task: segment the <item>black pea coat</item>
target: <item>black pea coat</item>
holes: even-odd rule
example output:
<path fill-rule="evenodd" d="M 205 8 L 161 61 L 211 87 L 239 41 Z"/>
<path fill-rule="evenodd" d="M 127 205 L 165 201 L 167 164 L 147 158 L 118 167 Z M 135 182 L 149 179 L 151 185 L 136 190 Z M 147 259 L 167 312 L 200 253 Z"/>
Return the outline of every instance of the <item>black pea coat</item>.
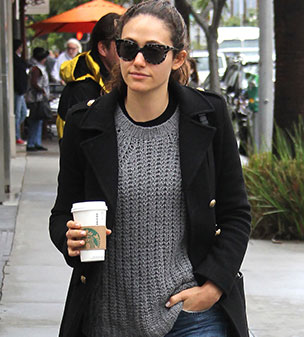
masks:
<path fill-rule="evenodd" d="M 245 189 L 237 146 L 224 99 L 218 95 L 199 91 L 172 82 L 172 91 L 178 101 L 180 112 L 179 130 L 180 136 L 179 140 L 182 183 L 187 212 L 188 252 L 195 276 L 199 284 L 203 284 L 206 280 L 211 280 L 224 291 L 219 303 L 227 315 L 230 325 L 230 337 L 248 337 L 248 333 L 242 275 L 239 271 L 247 247 L 250 231 L 250 210 Z M 114 113 L 117 106 L 118 92 L 114 91 L 97 99 L 90 108 L 78 106 L 68 117 L 61 149 L 58 195 L 50 219 L 50 231 L 51 239 L 64 256 L 68 264 L 74 268 L 68 294 L 60 332 L 61 337 L 81 337 L 80 326 L 97 273 L 98 268 L 102 268 L 102 262 L 81 263 L 79 257 L 69 257 L 67 253 L 66 232 L 66 222 L 72 218 L 70 211 L 72 203 L 90 200 L 105 200 L 108 207 L 107 227 L 115 230 L 115 215 L 117 195 L 118 168 L 117 142 L 114 121 Z M 213 147 L 215 170 L 214 174 L 210 174 L 210 158 L 207 154 L 209 146 Z M 202 125 L 197 116 L 203 112 L 208 116 L 209 125 Z M 111 235 L 107 244 L 111 245 Z"/>

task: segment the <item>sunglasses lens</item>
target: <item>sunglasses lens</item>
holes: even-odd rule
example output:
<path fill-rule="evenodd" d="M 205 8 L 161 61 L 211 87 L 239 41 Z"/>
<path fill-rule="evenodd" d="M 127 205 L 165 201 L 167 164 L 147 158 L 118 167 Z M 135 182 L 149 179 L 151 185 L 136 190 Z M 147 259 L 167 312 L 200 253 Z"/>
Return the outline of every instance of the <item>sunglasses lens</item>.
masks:
<path fill-rule="evenodd" d="M 128 61 L 130 61 L 134 59 L 139 49 L 137 44 L 131 41 L 123 40 L 119 40 L 116 42 L 117 46 L 117 52 L 119 56 L 120 57 L 125 60 Z"/>
<path fill-rule="evenodd" d="M 152 64 L 158 64 L 162 62 L 165 58 L 166 53 L 164 49 L 161 47 L 157 45 L 146 45 L 143 49 L 143 54 L 146 61 Z"/>
<path fill-rule="evenodd" d="M 146 44 L 143 48 L 139 48 L 138 44 L 132 41 L 120 39 L 121 40 L 116 40 L 116 44 L 118 56 L 124 60 L 129 61 L 133 60 L 136 56 L 138 52 L 142 52 L 144 57 L 147 62 L 154 65 L 159 64 L 165 60 L 167 52 L 172 48 L 167 46 L 156 44 Z"/>

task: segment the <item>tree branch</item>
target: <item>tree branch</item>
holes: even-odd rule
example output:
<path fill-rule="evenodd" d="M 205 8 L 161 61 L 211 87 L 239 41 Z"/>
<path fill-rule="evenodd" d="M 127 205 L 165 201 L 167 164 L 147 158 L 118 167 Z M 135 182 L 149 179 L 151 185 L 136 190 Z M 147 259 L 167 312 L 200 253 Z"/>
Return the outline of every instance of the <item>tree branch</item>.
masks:
<path fill-rule="evenodd" d="M 197 14 L 193 7 L 192 6 L 189 2 L 189 0 L 183 0 L 186 5 L 188 8 L 190 13 L 192 14 L 196 21 L 201 27 L 204 31 L 207 37 L 209 33 L 208 28 L 208 24 L 206 20 L 207 13 L 209 12 L 210 8 L 208 8 L 209 4 L 206 8 L 201 14 Z"/>
<path fill-rule="evenodd" d="M 225 6 L 226 0 L 212 0 L 214 4 L 214 13 L 212 23 L 212 27 L 213 27 L 217 29 L 220 23 L 221 18 L 222 14 L 223 7 Z"/>

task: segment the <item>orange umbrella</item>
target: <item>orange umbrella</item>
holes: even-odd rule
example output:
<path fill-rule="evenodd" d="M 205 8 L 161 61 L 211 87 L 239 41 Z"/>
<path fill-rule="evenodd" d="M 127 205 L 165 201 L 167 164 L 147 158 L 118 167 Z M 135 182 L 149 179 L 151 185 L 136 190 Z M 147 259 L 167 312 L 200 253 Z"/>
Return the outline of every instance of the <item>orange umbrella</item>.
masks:
<path fill-rule="evenodd" d="M 127 10 L 123 7 L 113 3 L 109 1 L 101 0 L 94 0 L 78 6 L 72 9 L 52 17 L 36 23 L 35 23 L 29 27 L 33 28 L 36 32 L 35 36 L 39 36 L 53 32 L 75 32 L 90 33 L 98 20 L 103 16 L 109 13 L 113 12 L 121 15 Z"/>

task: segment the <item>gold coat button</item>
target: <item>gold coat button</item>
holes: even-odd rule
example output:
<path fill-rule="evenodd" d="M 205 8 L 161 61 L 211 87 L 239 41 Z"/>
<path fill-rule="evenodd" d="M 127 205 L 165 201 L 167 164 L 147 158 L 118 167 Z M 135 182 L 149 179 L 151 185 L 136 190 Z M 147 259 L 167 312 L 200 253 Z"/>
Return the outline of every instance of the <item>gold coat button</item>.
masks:
<path fill-rule="evenodd" d="M 212 199 L 209 204 L 210 209 L 211 208 L 214 208 L 216 204 L 216 200 L 214 199 Z"/>
<path fill-rule="evenodd" d="M 81 283 L 86 284 L 86 277 L 83 275 L 81 275 L 80 279 Z"/>
<path fill-rule="evenodd" d="M 95 101 L 95 99 L 91 99 L 93 100 L 89 100 L 87 103 L 87 107 L 88 105 L 90 107 Z"/>
<path fill-rule="evenodd" d="M 215 232 L 215 236 L 217 236 L 221 234 L 221 229 L 217 229 Z"/>

